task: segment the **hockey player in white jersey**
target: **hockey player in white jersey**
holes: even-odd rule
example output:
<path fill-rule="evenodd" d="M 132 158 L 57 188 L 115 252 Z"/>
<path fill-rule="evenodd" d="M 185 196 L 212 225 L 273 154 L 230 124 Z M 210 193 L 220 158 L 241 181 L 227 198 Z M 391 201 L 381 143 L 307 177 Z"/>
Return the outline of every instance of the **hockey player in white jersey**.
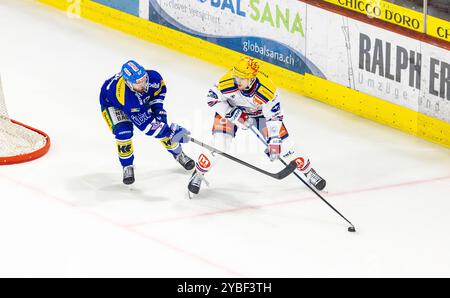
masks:
<path fill-rule="evenodd" d="M 283 122 L 283 113 L 279 99 L 279 95 L 275 86 L 268 76 L 259 70 L 259 63 L 254 59 L 248 56 L 243 58 L 210 89 L 207 98 L 207 104 L 216 111 L 213 126 L 213 145 L 220 150 L 227 152 L 238 129 L 248 130 L 252 125 L 265 137 L 268 145 L 266 153 L 272 162 L 280 158 L 297 161 L 297 170 L 306 176 L 308 182 L 318 190 L 324 190 L 326 182 L 311 166 L 309 159 L 304 156 L 296 156 L 287 130 Z M 188 190 L 195 195 L 199 193 L 204 176 L 213 166 L 214 155 L 206 151 L 199 155 L 196 165 L 196 169 L 189 181 Z"/>

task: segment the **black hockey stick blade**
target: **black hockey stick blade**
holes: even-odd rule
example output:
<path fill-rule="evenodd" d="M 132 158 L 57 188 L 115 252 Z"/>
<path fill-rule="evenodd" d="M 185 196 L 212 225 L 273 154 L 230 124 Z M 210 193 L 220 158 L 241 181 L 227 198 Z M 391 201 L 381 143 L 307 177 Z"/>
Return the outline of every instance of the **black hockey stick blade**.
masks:
<path fill-rule="evenodd" d="M 271 173 L 255 166 L 239 159 L 226 153 L 219 150 L 209 145 L 197 140 L 190 136 L 189 137 L 190 141 L 210 151 L 221 155 L 233 161 L 250 168 L 261 173 L 271 177 L 279 180 L 283 179 L 295 171 L 297 165 L 295 161 L 293 161 L 286 165 L 284 169 L 277 173 Z"/>
<path fill-rule="evenodd" d="M 292 173 L 297 169 L 297 164 L 295 161 L 291 161 L 285 168 L 275 175 L 277 175 L 276 179 L 283 179 L 288 176 Z"/>

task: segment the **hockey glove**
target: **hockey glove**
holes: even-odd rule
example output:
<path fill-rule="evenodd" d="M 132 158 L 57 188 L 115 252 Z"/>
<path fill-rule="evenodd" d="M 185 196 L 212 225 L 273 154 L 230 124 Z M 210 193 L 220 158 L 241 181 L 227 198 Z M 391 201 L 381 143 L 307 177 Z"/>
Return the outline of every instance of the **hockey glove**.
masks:
<path fill-rule="evenodd" d="M 167 114 L 165 110 L 163 109 L 161 109 L 156 111 L 155 110 L 154 115 L 158 122 L 162 122 L 167 124 Z"/>
<path fill-rule="evenodd" d="M 240 128 L 245 130 L 247 129 L 254 124 L 254 120 L 253 118 L 249 118 L 249 116 L 239 108 L 235 107 L 230 112 L 226 114 L 226 119 L 227 119 Z"/>
<path fill-rule="evenodd" d="M 280 157 L 281 149 L 281 145 L 282 141 L 280 138 L 274 137 L 272 138 L 270 138 L 268 144 L 268 151 L 267 153 L 271 161 L 273 161 L 279 158 Z"/>
<path fill-rule="evenodd" d="M 181 126 L 177 124 L 173 123 L 170 127 L 171 132 L 169 136 L 169 138 L 172 142 L 177 143 L 188 143 L 189 141 L 189 137 L 190 133 L 188 130 Z"/>

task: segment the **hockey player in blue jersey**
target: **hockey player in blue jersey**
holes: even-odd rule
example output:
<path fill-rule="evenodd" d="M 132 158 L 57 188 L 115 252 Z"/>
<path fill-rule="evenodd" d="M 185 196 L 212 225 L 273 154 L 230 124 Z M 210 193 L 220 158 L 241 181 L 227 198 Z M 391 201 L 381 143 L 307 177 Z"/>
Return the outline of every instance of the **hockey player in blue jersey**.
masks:
<path fill-rule="evenodd" d="M 100 101 L 102 115 L 116 139 L 119 159 L 123 169 L 123 183 L 128 185 L 135 182 L 133 161 L 134 159 L 132 138 L 134 125 L 147 136 L 152 136 L 160 140 L 162 144 L 187 171 L 194 168 L 195 162 L 183 153 L 181 143 L 188 143 L 190 131 L 175 123 L 169 124 L 167 120 L 167 114 L 163 106 L 167 88 L 160 74 L 153 70 L 146 70 L 135 61 L 129 61 L 122 66 L 122 71 L 106 81 L 101 88 Z"/>

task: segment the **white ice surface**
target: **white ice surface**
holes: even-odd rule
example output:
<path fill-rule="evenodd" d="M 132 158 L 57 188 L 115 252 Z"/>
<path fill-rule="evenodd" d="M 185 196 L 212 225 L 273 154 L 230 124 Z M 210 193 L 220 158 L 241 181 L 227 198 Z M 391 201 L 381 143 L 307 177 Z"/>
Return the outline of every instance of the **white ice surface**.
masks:
<path fill-rule="evenodd" d="M 223 159 L 208 177 L 212 185 L 193 200 L 187 200 L 186 187 L 190 174 L 180 168 L 158 142 L 135 131 L 136 183 L 131 190 L 121 184 L 121 169 L 116 156 L 115 142 L 101 116 L 98 101 L 99 90 L 104 80 L 118 71 L 122 63 L 131 58 L 162 73 L 168 87 L 166 106 L 170 120 L 188 127 L 196 137 L 208 141 L 213 114 L 203 99 L 208 89 L 226 70 L 82 19 L 70 18 L 65 13 L 32 1 L 0 0 L 0 66 L 9 114 L 12 118 L 48 132 L 53 141 L 48 155 L 31 163 L 0 167 L 0 276 L 103 276 L 202 277 L 419 276 L 450 276 L 450 150 L 287 91 L 281 90 L 288 129 L 300 152 L 308 152 L 314 166 L 328 181 L 330 192 L 326 199 L 356 225 L 358 233 L 347 233 L 348 224 L 292 176 L 282 181 L 277 181 Z M 256 140 L 245 133 L 239 133 L 233 154 L 272 171 L 280 170 L 280 166 L 266 161 Z M 200 151 L 194 144 L 188 144 L 184 150 L 194 159 Z"/>

